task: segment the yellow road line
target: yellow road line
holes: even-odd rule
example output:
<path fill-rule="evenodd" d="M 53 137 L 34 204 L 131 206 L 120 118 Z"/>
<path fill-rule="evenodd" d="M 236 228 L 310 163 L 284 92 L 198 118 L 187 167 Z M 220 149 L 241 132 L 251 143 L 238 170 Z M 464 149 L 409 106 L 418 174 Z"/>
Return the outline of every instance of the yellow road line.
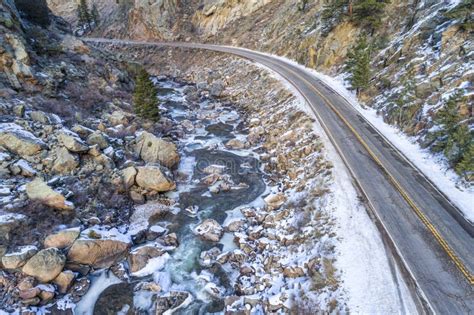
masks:
<path fill-rule="evenodd" d="M 422 211 L 409 196 L 398 181 L 390 173 L 364 140 L 347 120 L 331 102 L 317 89 L 306 79 L 289 68 L 284 67 L 290 72 L 304 82 L 316 93 L 322 98 L 351 131 L 366 150 L 374 161 L 378 164 L 398 191 L 411 207 L 423 223 L 433 235 L 438 242 L 457 267 L 466 278 L 471 285 L 474 285 L 474 277 L 473 275 L 451 248 L 446 241 L 437 230 Z"/>

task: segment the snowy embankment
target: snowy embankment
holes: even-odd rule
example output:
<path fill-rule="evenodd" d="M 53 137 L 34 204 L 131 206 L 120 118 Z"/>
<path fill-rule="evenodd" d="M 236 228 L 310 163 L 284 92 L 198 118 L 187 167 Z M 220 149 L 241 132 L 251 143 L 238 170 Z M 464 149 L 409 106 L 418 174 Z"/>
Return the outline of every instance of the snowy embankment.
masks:
<path fill-rule="evenodd" d="M 415 166 L 422 172 L 424 176 L 430 180 L 432 184 L 448 198 L 462 213 L 467 220 L 474 223 L 474 186 L 466 187 L 460 184 L 461 178 L 449 166 L 445 158 L 439 154 L 434 154 L 427 149 L 421 148 L 414 137 L 409 137 L 395 127 L 384 122 L 382 117 L 377 114 L 375 109 L 364 107 L 358 101 L 356 95 L 347 88 L 342 76 L 334 78 L 306 67 L 290 59 L 283 57 L 270 54 L 263 54 L 271 57 L 279 59 L 303 70 L 323 82 L 346 100 L 351 105 L 381 134 Z"/>
<path fill-rule="evenodd" d="M 416 313 L 416 307 L 406 286 L 398 270 L 393 273 L 390 266 L 390 262 L 386 252 L 380 235 L 374 224 L 369 217 L 364 207 L 359 200 L 350 175 L 341 158 L 309 106 L 301 94 L 285 79 L 272 70 L 259 64 L 255 65 L 268 71 L 298 98 L 294 103 L 314 119 L 313 128 L 316 134 L 320 136 L 324 143 L 326 159 L 334 164 L 333 173 L 334 181 L 331 188 L 330 206 L 333 214 L 338 223 L 337 230 L 338 240 L 336 245 L 337 249 L 336 267 L 341 271 L 341 279 L 348 298 L 347 304 L 352 312 L 365 314 L 386 313 Z"/>

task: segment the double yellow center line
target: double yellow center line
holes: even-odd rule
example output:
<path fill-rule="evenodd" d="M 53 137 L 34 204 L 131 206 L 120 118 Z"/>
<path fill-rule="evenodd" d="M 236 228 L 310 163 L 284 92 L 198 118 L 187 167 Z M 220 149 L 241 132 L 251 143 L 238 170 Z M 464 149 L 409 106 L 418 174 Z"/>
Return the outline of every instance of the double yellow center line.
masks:
<path fill-rule="evenodd" d="M 401 185 L 382 163 L 369 146 L 349 122 L 332 103 L 329 99 L 322 94 L 319 90 L 315 88 L 313 84 L 303 77 L 288 67 L 285 67 L 285 69 L 307 84 L 309 88 L 323 99 L 324 101 L 335 113 L 351 131 L 375 162 L 383 171 L 390 181 L 399 192 L 427 228 L 435 238 L 440 245 L 462 274 L 463 274 L 471 285 L 474 285 L 474 278 L 472 274 L 452 249 L 423 212 L 409 196 L 407 192 L 403 189 Z M 301 93 L 309 104 L 309 101 L 304 94 L 300 91 Z"/>

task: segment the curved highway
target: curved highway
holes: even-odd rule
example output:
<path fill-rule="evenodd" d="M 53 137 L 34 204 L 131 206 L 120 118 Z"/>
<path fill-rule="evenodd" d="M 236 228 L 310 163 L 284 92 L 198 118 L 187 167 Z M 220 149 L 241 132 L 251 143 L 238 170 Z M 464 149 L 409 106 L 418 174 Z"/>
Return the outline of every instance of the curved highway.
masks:
<path fill-rule="evenodd" d="M 466 314 L 474 312 L 474 254 L 473 225 L 464 218 L 453 204 L 413 165 L 396 149 L 352 106 L 341 96 L 325 84 L 303 69 L 283 60 L 254 51 L 233 47 L 188 43 L 159 43 L 89 38 L 84 41 L 97 44 L 167 46 L 189 49 L 203 49 L 233 54 L 254 61 L 267 67 L 278 73 L 292 84 L 304 97 L 314 112 L 352 175 L 355 185 L 366 202 L 369 213 L 377 225 L 404 275 L 417 303 L 420 312 L 425 313 L 454 314 Z"/>

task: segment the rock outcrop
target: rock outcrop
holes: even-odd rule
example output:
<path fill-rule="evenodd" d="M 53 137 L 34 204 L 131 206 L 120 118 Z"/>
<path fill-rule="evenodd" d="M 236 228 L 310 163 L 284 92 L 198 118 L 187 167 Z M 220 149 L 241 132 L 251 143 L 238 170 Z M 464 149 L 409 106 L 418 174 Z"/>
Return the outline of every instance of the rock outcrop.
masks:
<path fill-rule="evenodd" d="M 148 164 L 145 166 L 137 167 L 137 174 L 135 179 L 137 185 L 143 188 L 152 190 L 160 192 L 164 192 L 172 190 L 176 188 L 176 185 L 170 177 L 168 171 L 158 164 Z"/>

